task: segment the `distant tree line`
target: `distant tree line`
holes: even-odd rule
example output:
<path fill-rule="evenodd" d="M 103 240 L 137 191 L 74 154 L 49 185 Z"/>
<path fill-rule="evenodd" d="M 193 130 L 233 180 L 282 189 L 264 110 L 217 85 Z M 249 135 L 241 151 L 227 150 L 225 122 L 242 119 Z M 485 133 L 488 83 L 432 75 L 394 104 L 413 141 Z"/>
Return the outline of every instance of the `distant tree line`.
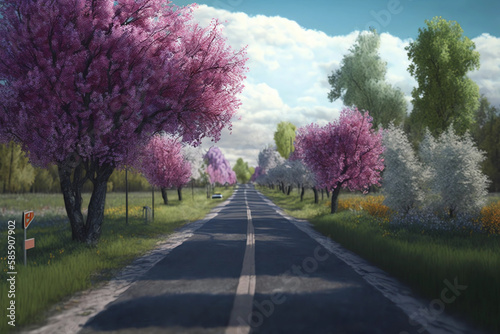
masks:
<path fill-rule="evenodd" d="M 3 193 L 24 193 L 28 192 L 39 193 L 59 193 L 61 190 L 57 167 L 53 165 L 46 168 L 36 168 L 31 165 L 19 146 L 11 142 L 12 143 L 0 145 L 0 191 Z M 129 171 L 128 176 L 128 185 L 129 191 L 144 191 L 152 189 L 149 183 L 140 173 Z M 108 181 L 108 191 L 125 191 L 125 170 L 115 170 Z M 86 182 L 83 188 L 86 193 L 92 191 L 92 182 Z"/>

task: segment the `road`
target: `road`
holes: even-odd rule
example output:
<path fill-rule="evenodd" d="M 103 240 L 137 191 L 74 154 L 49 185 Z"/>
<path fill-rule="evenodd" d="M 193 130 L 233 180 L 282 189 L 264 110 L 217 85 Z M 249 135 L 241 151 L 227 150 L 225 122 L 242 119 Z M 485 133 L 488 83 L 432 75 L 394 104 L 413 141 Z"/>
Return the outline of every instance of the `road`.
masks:
<path fill-rule="evenodd" d="M 409 319 L 408 313 L 423 303 L 412 298 L 407 291 L 382 273 L 359 260 L 355 265 L 346 263 L 349 253 L 339 247 L 327 249 L 325 241 L 309 228 L 280 214 L 275 207 L 251 186 L 242 186 L 237 189 L 230 202 L 211 219 L 195 231 L 189 238 L 173 249 L 111 302 L 81 327 L 80 334 L 101 333 L 226 333 L 390 333 L 400 334 L 415 333 L 466 333 L 471 331 L 449 319 L 418 323 Z"/>

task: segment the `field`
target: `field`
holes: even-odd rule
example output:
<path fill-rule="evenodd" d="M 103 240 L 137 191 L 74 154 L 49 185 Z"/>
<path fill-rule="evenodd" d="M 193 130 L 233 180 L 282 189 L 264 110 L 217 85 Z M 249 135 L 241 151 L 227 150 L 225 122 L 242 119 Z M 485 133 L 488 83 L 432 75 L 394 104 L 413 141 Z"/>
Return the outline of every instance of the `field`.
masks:
<path fill-rule="evenodd" d="M 500 226 L 500 198 L 498 194 L 490 196 L 488 207 L 484 209 L 478 221 L 463 224 L 459 227 L 451 226 L 436 228 L 431 224 L 418 224 L 414 226 L 393 224 L 390 210 L 382 205 L 383 195 L 353 195 L 349 193 L 341 194 L 339 200 L 339 212 L 334 215 L 329 214 L 329 199 L 325 196 L 319 204 L 314 204 L 312 192 L 306 194 L 303 203 L 295 191 L 289 197 L 277 191 L 266 188 L 258 189 L 292 216 L 309 220 L 317 230 L 394 276 L 409 286 L 416 292 L 430 301 L 441 299 L 445 279 L 468 287 L 452 302 L 445 304 L 445 311 L 467 320 L 480 328 L 495 332 L 500 332 L 500 288 L 498 284 L 500 276 L 500 230 L 481 229 L 478 225 L 481 220 L 487 221 L 495 228 Z M 432 321 L 432 316 L 425 321 Z"/>
<path fill-rule="evenodd" d="M 66 297 L 84 289 L 101 284 L 112 277 L 135 258 L 154 248 L 157 242 L 184 224 L 203 218 L 220 200 L 207 199 L 205 189 L 194 189 L 194 195 L 189 187 L 183 190 L 183 201 L 179 203 L 176 191 L 168 191 L 169 205 L 164 206 L 160 192 L 155 192 L 154 222 L 145 223 L 142 210 L 145 205 L 152 207 L 152 192 L 129 193 L 129 223 L 125 222 L 125 193 L 109 193 L 107 197 L 103 230 L 99 244 L 94 247 L 77 244 L 71 241 L 71 229 L 65 217 L 64 202 L 61 194 L 40 194 L 0 195 L 0 220 L 1 224 L 0 237 L 0 298 L 2 302 L 0 314 L 2 319 L 6 319 L 7 298 L 7 221 L 16 219 L 16 290 L 15 294 L 16 310 L 16 327 L 43 320 L 49 308 Z M 28 265 L 24 267 L 22 249 L 23 231 L 20 227 L 22 210 L 35 210 L 35 218 L 27 231 L 27 238 L 35 238 L 35 248 L 28 250 Z M 6 333 L 13 329 L 4 321 L 0 321 L 0 333 Z M 233 188 L 217 188 L 226 199 L 232 194 Z M 89 194 L 84 196 L 84 207 L 88 203 Z"/>

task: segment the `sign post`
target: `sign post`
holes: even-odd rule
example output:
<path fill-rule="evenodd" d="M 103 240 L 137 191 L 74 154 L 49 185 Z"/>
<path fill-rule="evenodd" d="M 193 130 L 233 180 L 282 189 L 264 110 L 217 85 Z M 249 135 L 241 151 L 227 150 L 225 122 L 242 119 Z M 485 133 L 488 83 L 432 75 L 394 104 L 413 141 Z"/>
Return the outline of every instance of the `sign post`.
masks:
<path fill-rule="evenodd" d="M 34 248 L 35 245 L 34 238 L 28 239 L 27 241 L 26 236 L 26 231 L 31 222 L 33 221 L 34 217 L 34 212 L 32 211 L 28 211 L 23 213 L 22 221 L 22 225 L 24 230 L 24 263 L 25 267 L 27 264 L 27 249 L 28 249 Z"/>

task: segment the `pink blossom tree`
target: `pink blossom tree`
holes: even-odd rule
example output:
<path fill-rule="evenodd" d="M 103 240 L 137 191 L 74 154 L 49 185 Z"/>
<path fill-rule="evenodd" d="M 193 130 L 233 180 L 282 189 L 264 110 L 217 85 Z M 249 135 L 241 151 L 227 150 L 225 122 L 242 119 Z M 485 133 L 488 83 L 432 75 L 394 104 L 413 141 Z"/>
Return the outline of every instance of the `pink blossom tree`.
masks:
<path fill-rule="evenodd" d="M 181 138 L 185 142 L 197 144 L 204 137 L 219 138 L 221 130 L 231 124 L 231 119 L 241 103 L 236 95 L 241 92 L 246 66 L 245 50 L 235 52 L 229 48 L 221 34 L 220 24 L 215 20 L 206 29 L 192 22 L 191 7 L 180 8 L 165 0 L 92 0 L 3 0 L 0 9 L 2 23 L 0 30 L 0 138 L 4 141 L 13 140 L 20 143 L 32 162 L 38 166 L 57 165 L 63 194 L 74 240 L 89 243 L 96 243 L 101 233 L 106 192 L 106 183 L 114 169 L 134 160 L 139 147 L 143 147 L 152 134 L 163 131 Z M 86 220 L 82 213 L 82 186 L 89 179 L 94 185 Z"/>
<path fill-rule="evenodd" d="M 357 190 L 367 191 L 370 185 L 379 185 L 380 173 L 384 167 L 383 160 L 381 156 L 384 150 L 382 143 L 382 133 L 373 131 L 371 119 L 367 111 L 363 114 L 356 109 L 345 108 L 341 113 L 339 119 L 324 126 L 313 124 L 300 128 L 297 135 L 295 145 L 295 154 L 315 173 L 317 182 L 332 190 L 331 213 L 336 213 L 338 206 L 338 197 L 341 188 L 347 188 L 352 191 Z"/>
<path fill-rule="evenodd" d="M 212 146 L 208 151 L 205 156 L 206 163 L 207 167 L 207 173 L 211 184 L 218 184 L 222 185 L 229 184 L 236 184 L 236 176 L 235 172 L 231 168 L 230 163 L 227 161 L 222 152 L 218 147 Z"/>
<path fill-rule="evenodd" d="M 164 204 L 168 204 L 168 199 L 166 191 L 169 188 L 174 187 L 180 192 L 183 186 L 189 182 L 191 175 L 191 165 L 184 157 L 182 153 L 182 145 L 178 140 L 164 136 L 155 135 L 146 146 L 136 163 L 138 169 L 145 177 L 151 185 L 161 188 Z"/>

